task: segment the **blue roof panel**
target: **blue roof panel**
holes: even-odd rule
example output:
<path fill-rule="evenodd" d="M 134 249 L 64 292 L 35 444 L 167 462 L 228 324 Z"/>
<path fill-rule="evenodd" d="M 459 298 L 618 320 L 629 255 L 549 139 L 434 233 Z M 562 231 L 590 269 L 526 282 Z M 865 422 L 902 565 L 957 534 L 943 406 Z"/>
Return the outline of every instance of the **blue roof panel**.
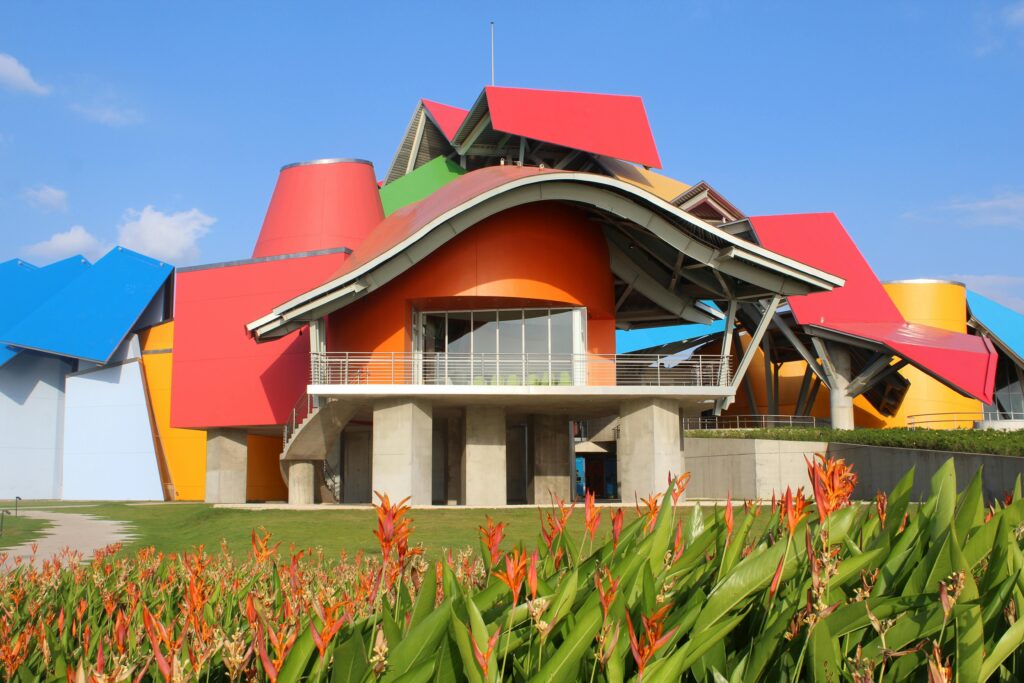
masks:
<path fill-rule="evenodd" d="M 995 302 L 975 292 L 968 290 L 967 299 L 971 315 L 975 318 L 1007 347 L 1020 358 L 1024 358 L 1024 315 Z"/>
<path fill-rule="evenodd" d="M 21 260 L 16 259 L 0 263 L 0 340 L 26 316 L 83 272 L 90 267 L 89 261 L 80 256 L 74 256 L 41 268 Z M 0 367 L 18 354 L 18 349 L 0 345 Z"/>
<path fill-rule="evenodd" d="M 147 306 L 174 270 L 171 266 L 121 247 L 116 247 L 91 267 L 82 270 L 62 287 L 6 330 L 0 330 L 0 342 L 20 347 L 102 363 L 107 361 L 124 339 Z"/>
<path fill-rule="evenodd" d="M 623 354 L 709 334 L 714 334 L 723 332 L 725 328 L 725 321 L 717 321 L 709 325 L 696 324 L 671 326 L 624 331 L 619 329 L 616 333 L 616 353 Z"/>

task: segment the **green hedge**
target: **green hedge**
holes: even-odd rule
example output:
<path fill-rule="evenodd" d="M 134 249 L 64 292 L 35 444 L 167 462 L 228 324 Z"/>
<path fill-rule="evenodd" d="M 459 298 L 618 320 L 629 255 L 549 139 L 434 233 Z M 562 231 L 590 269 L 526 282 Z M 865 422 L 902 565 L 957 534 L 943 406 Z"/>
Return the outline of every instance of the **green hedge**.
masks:
<path fill-rule="evenodd" d="M 1024 430 L 1010 432 L 971 430 L 880 429 L 834 430 L 827 428 L 786 428 L 732 430 L 689 430 L 684 434 L 689 437 L 766 439 L 796 441 L 816 441 L 936 450 L 941 451 L 1024 456 Z"/>

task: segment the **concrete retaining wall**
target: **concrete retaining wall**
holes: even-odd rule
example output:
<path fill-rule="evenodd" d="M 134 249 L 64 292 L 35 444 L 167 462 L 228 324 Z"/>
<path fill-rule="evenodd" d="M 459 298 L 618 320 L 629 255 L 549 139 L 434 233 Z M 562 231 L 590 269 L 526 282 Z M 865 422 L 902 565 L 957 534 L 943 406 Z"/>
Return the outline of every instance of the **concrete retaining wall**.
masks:
<path fill-rule="evenodd" d="M 921 500 L 927 497 L 931 477 L 946 460 L 954 458 L 958 489 L 963 490 L 970 482 L 979 467 L 983 467 L 983 489 L 987 500 L 998 497 L 1011 490 L 1018 475 L 1024 477 L 1024 458 L 1020 457 L 834 443 L 748 439 L 702 438 L 686 437 L 683 467 L 692 474 L 687 497 L 724 499 L 731 493 L 733 499 L 770 499 L 773 492 L 780 494 L 789 486 L 795 490 L 802 485 L 809 494 L 810 486 L 804 458 L 820 452 L 843 459 L 852 465 L 859 479 L 853 497 L 864 500 L 873 499 L 877 491 L 889 492 L 911 467 L 915 467 L 915 481 L 911 499 Z"/>

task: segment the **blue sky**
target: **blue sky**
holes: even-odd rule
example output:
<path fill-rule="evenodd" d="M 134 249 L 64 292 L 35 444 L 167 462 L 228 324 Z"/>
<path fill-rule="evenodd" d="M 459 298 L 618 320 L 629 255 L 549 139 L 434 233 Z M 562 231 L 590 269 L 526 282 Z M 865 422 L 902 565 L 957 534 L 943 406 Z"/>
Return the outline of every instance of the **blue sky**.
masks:
<path fill-rule="evenodd" d="M 281 164 L 335 155 L 368 158 L 382 176 L 419 97 L 468 107 L 489 77 L 488 21 L 497 21 L 497 84 L 642 95 L 667 173 L 686 181 L 707 180 L 749 215 L 835 210 L 882 279 L 925 277 L 962 279 L 981 292 L 1024 312 L 1024 1 L 960 3 L 602 2 L 316 3 L 3 3 L 0 7 L 0 260 L 19 256 L 40 264 L 74 250 L 92 257 L 116 241 L 182 265 L 248 257 Z"/>

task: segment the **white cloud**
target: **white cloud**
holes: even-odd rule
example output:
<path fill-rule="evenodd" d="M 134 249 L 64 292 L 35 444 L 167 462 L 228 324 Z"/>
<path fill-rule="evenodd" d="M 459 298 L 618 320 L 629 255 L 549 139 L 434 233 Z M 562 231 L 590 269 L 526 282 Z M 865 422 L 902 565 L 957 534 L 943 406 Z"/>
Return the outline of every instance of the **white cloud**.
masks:
<path fill-rule="evenodd" d="M 143 117 L 137 110 L 113 104 L 84 104 L 76 102 L 71 104 L 70 108 L 89 120 L 112 127 L 121 127 L 135 125 L 142 122 Z"/>
<path fill-rule="evenodd" d="M 149 205 L 138 211 L 131 209 L 127 210 L 118 229 L 118 243 L 128 248 L 174 265 L 184 265 L 195 262 L 199 256 L 198 240 L 207 233 L 216 220 L 196 209 L 170 214 L 166 214 Z"/>
<path fill-rule="evenodd" d="M 33 259 L 47 263 L 80 254 L 94 262 L 109 249 L 100 240 L 90 233 L 82 225 L 76 225 L 63 232 L 55 234 L 47 240 L 30 245 L 24 249 L 25 256 L 31 260 Z"/>
<path fill-rule="evenodd" d="M 0 53 L 0 84 L 10 90 L 17 92 L 26 92 L 36 95 L 46 95 L 51 91 L 50 87 L 38 83 L 32 76 L 29 70 L 14 57 L 5 53 Z"/>
<path fill-rule="evenodd" d="M 1005 13 L 1006 21 L 1010 26 L 1019 27 L 1024 27 L 1024 2 L 1017 2 L 1006 8 Z"/>
<path fill-rule="evenodd" d="M 1024 276 L 1010 275 L 999 275 L 991 274 L 987 275 L 955 274 L 952 278 L 965 283 L 969 289 L 973 290 L 1018 312 L 1024 314 Z"/>
<path fill-rule="evenodd" d="M 42 185 L 34 188 L 26 189 L 23 194 L 27 202 L 34 207 L 52 211 L 63 211 L 67 209 L 67 195 L 66 191 L 47 185 Z"/>
<path fill-rule="evenodd" d="M 1001 192 L 987 198 L 972 200 L 958 200 L 949 203 L 946 208 L 958 217 L 959 222 L 974 227 L 1024 228 L 1024 192 Z"/>

